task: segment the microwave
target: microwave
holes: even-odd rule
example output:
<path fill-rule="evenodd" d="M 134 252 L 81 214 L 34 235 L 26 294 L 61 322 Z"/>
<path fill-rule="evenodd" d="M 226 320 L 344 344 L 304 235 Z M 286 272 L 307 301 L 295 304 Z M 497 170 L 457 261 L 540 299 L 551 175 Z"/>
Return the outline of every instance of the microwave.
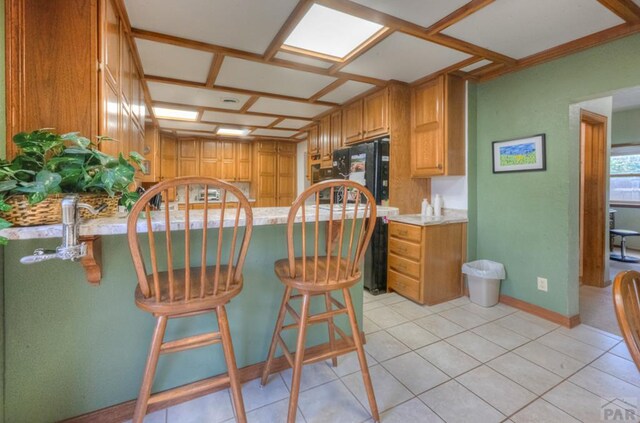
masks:
<path fill-rule="evenodd" d="M 204 189 L 201 190 L 198 196 L 198 200 L 200 201 L 204 201 L 206 195 L 208 201 L 220 201 L 220 189 L 211 188 L 206 190 L 206 194 Z"/>

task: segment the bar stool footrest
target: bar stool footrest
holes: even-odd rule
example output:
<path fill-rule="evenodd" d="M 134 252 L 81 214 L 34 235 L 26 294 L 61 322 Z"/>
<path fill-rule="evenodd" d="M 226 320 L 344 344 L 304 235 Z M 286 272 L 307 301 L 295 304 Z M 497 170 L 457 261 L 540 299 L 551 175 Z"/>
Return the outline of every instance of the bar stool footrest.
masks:
<path fill-rule="evenodd" d="M 223 386 L 228 386 L 230 383 L 230 377 L 228 375 L 220 375 L 198 381 L 185 385 L 164 391 L 150 396 L 148 402 L 149 405 L 188 396 L 194 395 L 198 393 L 214 389 Z"/>

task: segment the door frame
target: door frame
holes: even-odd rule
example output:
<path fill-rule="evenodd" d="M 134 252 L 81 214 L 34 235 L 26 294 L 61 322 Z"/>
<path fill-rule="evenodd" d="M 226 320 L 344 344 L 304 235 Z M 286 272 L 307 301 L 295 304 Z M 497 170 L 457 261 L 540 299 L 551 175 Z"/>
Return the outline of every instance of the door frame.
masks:
<path fill-rule="evenodd" d="M 607 240 L 608 202 L 606 197 L 607 189 L 608 164 L 607 141 L 608 117 L 587 110 L 580 109 L 580 152 L 579 233 L 579 254 L 580 258 L 579 273 L 580 283 L 591 286 L 605 287 L 611 284 L 610 275 L 605 275 L 606 265 L 608 258 L 606 246 Z M 591 228 L 587 237 L 585 234 L 584 227 Z M 585 187 L 596 187 L 586 191 Z M 585 133 L 589 129 L 589 136 Z M 584 260 L 589 257 L 593 259 Z"/>

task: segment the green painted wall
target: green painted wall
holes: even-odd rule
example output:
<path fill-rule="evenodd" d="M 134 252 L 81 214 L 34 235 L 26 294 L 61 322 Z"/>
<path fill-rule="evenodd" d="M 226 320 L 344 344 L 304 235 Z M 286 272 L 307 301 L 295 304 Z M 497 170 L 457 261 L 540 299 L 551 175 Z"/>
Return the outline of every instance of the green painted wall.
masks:
<path fill-rule="evenodd" d="M 612 127 L 612 144 L 640 144 L 640 108 L 625 110 L 624 111 L 614 112 L 611 125 Z"/>
<path fill-rule="evenodd" d="M 46 422 L 57 421 L 136 398 L 155 320 L 134 305 L 134 272 L 125 236 L 103 236 L 103 279 L 99 288 L 87 285 L 80 266 L 74 263 L 53 261 L 27 266 L 19 264 L 19 258 L 32 252 L 36 247 L 55 248 L 59 240 L 14 241 L 5 250 L 5 320 L 6 334 L 5 417 L 7 422 Z M 227 307 L 238 366 L 242 367 L 265 360 L 284 288 L 272 271 L 275 260 L 286 257 L 285 225 L 255 227 L 243 273 L 245 282 L 243 290 Z M 161 357 L 154 390 L 162 390 L 224 372 L 224 361 L 220 345 Z M 213 315 L 169 322 L 167 339 L 204 332 L 214 324 Z M 309 329 L 308 346 L 327 341 L 327 325 L 314 325 Z M 358 318 L 362 317 L 362 283 L 352 287 L 352 295 Z M 183 233 L 177 231 L 174 235 L 174 251 L 182 251 Z M 346 316 L 338 316 L 338 324 L 349 333 Z M 210 251 L 215 254 L 215 233 L 209 240 Z M 313 313 L 324 309 L 324 302 L 312 305 Z M 289 331 L 291 336 L 286 340 L 292 342 L 295 331 Z M 193 232 L 192 239 L 202 239 Z"/>
<path fill-rule="evenodd" d="M 0 379 L 0 421 L 5 421 L 4 416 L 4 323 L 4 264 L 3 259 L 0 259 Z M 5 47 L 4 40 L 0 44 L 0 158 L 5 158 L 6 148 L 5 136 L 6 126 L 5 84 Z M 4 13 L 5 1 L 0 1 L 0 41 L 5 39 L 5 24 Z M 4 251 L 0 246 L 0 256 L 3 256 Z"/>
<path fill-rule="evenodd" d="M 569 106 L 574 103 L 608 95 L 614 90 L 640 85 L 640 35 L 636 35 L 480 84 L 477 88 L 477 209 L 470 212 L 477 215 L 477 250 L 477 257 L 505 263 L 508 278 L 502 284 L 503 293 L 566 315 L 575 315 L 578 311 L 577 291 L 578 281 L 578 192 L 579 186 L 578 139 L 571 136 Z M 491 142 L 531 135 L 544 132 L 547 137 L 547 170 L 543 172 L 531 172 L 493 175 L 491 161 Z M 536 276 L 548 277 L 549 292 L 537 291 Z"/>
<path fill-rule="evenodd" d="M 468 240 L 467 253 L 467 260 L 470 261 L 477 259 L 477 182 L 477 169 L 478 165 L 477 160 L 477 85 L 471 82 L 467 84 L 467 173 L 468 183 L 468 225 L 467 236 Z"/>

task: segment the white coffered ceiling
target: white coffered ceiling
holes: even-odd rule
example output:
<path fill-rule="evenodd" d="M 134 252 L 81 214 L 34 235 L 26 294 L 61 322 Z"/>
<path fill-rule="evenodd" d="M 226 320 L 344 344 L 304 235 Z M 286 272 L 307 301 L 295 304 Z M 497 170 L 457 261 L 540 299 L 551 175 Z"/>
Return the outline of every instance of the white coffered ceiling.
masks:
<path fill-rule="evenodd" d="M 198 111 L 198 121 L 192 122 L 152 118 L 161 128 L 181 134 L 213 131 L 219 126 L 248 128 L 253 136 L 300 139 L 302 130 L 316 117 L 393 80 L 411 83 L 442 71 L 455 72 L 464 77 L 481 81 L 564 55 L 603 42 L 640 31 L 640 0 L 492 0 L 123 0 L 147 90 L 147 104 Z M 314 3 L 382 25 L 385 29 L 371 38 L 342 62 L 285 49 L 281 46 Z"/>

